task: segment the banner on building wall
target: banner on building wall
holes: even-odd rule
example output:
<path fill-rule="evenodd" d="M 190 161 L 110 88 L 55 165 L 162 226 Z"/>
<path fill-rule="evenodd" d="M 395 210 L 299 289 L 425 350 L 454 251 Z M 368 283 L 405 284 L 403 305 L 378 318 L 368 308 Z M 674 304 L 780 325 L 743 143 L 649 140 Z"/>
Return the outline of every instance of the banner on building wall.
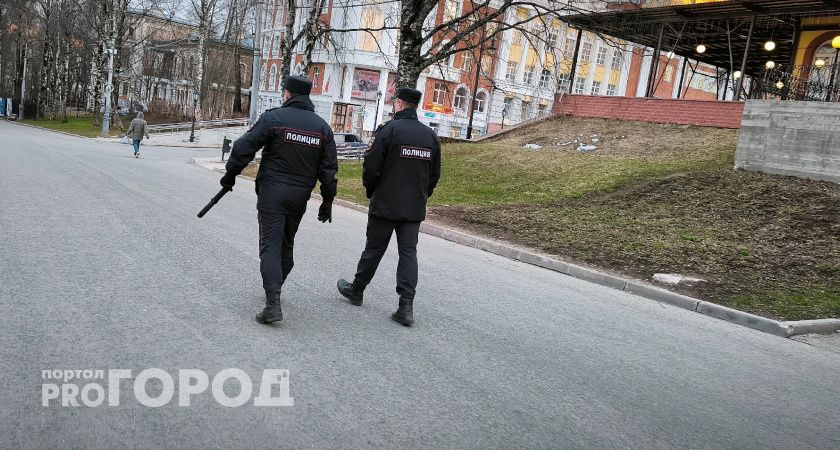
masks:
<path fill-rule="evenodd" d="M 350 132 L 354 131 L 354 118 L 356 114 L 355 105 L 347 105 L 347 112 L 345 117 L 344 128 L 343 128 L 345 132 Z"/>
<path fill-rule="evenodd" d="M 378 71 L 362 69 L 355 69 L 353 78 L 353 82 L 351 94 L 351 98 L 367 100 L 376 100 L 380 79 L 380 72 Z"/>
<path fill-rule="evenodd" d="M 2 117 L 6 116 L 6 101 L 4 98 L 0 98 L 0 117 Z"/>
<path fill-rule="evenodd" d="M 385 95 L 385 104 L 392 104 L 393 102 L 392 97 L 395 95 L 397 86 L 396 85 L 396 80 L 397 78 L 396 73 L 389 72 L 388 76 L 387 85 L 387 91 Z"/>
<path fill-rule="evenodd" d="M 5 108 L 6 116 L 7 118 L 12 116 L 13 110 L 13 102 L 12 98 L 7 98 L 5 104 Z M 23 116 L 18 118 L 23 119 Z M 20 104 L 19 106 L 19 110 L 21 108 Z M 19 116 L 21 115 L 19 111 Z"/>

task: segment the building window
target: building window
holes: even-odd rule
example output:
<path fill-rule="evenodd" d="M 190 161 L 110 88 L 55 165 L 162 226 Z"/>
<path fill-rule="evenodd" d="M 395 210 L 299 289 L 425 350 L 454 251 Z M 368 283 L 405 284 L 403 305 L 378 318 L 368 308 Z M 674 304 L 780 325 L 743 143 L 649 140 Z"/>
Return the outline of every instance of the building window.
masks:
<path fill-rule="evenodd" d="M 597 81 L 593 81 L 591 88 L 590 94 L 593 95 L 599 95 L 600 93 L 601 86 L 601 82 Z"/>
<path fill-rule="evenodd" d="M 503 101 L 503 105 L 504 104 L 502 113 L 505 115 L 510 116 L 512 109 L 513 98 L 511 97 L 505 97 Z"/>
<path fill-rule="evenodd" d="M 457 110 L 464 111 L 466 108 L 466 104 L 467 92 L 466 88 L 462 86 L 457 89 L 454 96 L 453 101 L 453 108 Z"/>
<path fill-rule="evenodd" d="M 534 74 L 535 68 L 533 65 L 526 65 L 525 69 L 524 78 L 524 83 L 527 84 L 532 84 L 534 78 Z"/>
<path fill-rule="evenodd" d="M 538 115 L 541 116 L 546 114 L 547 106 L 547 104 L 540 104 L 538 107 Z"/>
<path fill-rule="evenodd" d="M 559 34 L 559 31 L 553 27 L 549 27 L 547 32 L 546 43 L 546 49 L 552 48 L 556 48 Z"/>
<path fill-rule="evenodd" d="M 433 99 L 433 103 L 439 105 L 443 105 L 446 99 L 447 90 L 445 83 L 441 82 L 435 82 L 434 88 Z"/>
<path fill-rule="evenodd" d="M 560 92 L 567 92 L 569 87 L 570 79 L 570 74 L 564 73 L 563 73 L 559 75 L 558 90 Z"/>
<path fill-rule="evenodd" d="M 583 94 L 585 91 L 585 86 L 586 82 L 585 78 L 579 77 L 578 77 L 575 82 L 574 87 L 574 93 L 577 94 Z"/>
<path fill-rule="evenodd" d="M 469 72 L 470 70 L 471 72 L 472 60 L 473 62 L 472 56 L 470 53 L 464 53 L 463 56 L 461 63 L 461 70 Z"/>
<path fill-rule="evenodd" d="M 450 130 L 450 137 L 453 138 L 460 138 L 461 136 L 461 127 L 456 126 L 452 126 Z"/>
<path fill-rule="evenodd" d="M 516 77 L 516 74 L 518 70 L 518 62 L 514 62 L 510 61 L 512 62 L 508 62 L 506 68 L 505 79 L 508 80 L 514 81 Z"/>
<path fill-rule="evenodd" d="M 382 11 L 377 3 L 373 5 L 367 6 L 363 10 L 360 24 L 362 29 L 376 30 L 378 31 L 359 31 L 358 49 L 368 51 L 379 51 L 379 46 L 378 42 L 381 37 L 381 28 L 384 23 Z"/>
<path fill-rule="evenodd" d="M 608 96 L 612 96 L 616 95 L 617 91 L 617 86 L 613 84 L 608 84 L 607 86 L 606 95 Z"/>
<path fill-rule="evenodd" d="M 669 65 L 665 67 L 664 76 L 666 82 L 672 83 L 674 79 L 674 67 L 671 65 Z"/>
<path fill-rule="evenodd" d="M 605 48 L 599 48 L 597 55 L 596 64 L 602 66 L 606 64 L 607 53 L 607 49 Z"/>
<path fill-rule="evenodd" d="M 531 110 L 532 102 L 523 101 L 521 104 L 521 114 L 520 119 L 523 120 L 527 119 L 530 115 L 531 114 Z"/>
<path fill-rule="evenodd" d="M 539 85 L 540 88 L 544 88 L 548 87 L 550 82 L 551 72 L 547 69 L 543 69 L 540 76 Z"/>
<path fill-rule="evenodd" d="M 574 38 L 570 37 L 567 37 L 563 45 L 563 51 L 567 57 L 571 58 L 573 54 L 576 42 Z"/>
<path fill-rule="evenodd" d="M 474 107 L 476 112 L 483 113 L 485 112 L 487 97 L 486 92 L 480 91 L 475 98 L 475 103 Z"/>
<path fill-rule="evenodd" d="M 523 35 L 521 31 L 517 30 L 512 30 L 512 34 L 511 45 L 517 46 L 521 46 L 523 42 Z"/>
<path fill-rule="evenodd" d="M 587 61 L 585 62 L 591 61 L 592 45 L 591 43 L 583 43 L 581 47 L 580 58 L 581 61 Z"/>
<path fill-rule="evenodd" d="M 270 91 L 274 91 L 276 87 L 277 68 L 276 65 L 272 65 L 269 72 L 269 79 L 268 90 Z"/>
<path fill-rule="evenodd" d="M 493 67 L 493 57 L 489 55 L 483 55 L 481 65 L 481 70 L 484 75 L 489 77 L 491 75 L 491 71 Z"/>
<path fill-rule="evenodd" d="M 279 35 L 275 35 L 274 37 L 271 55 L 272 58 L 278 58 L 280 53 L 280 46 L 281 44 Z"/>
<path fill-rule="evenodd" d="M 313 87 L 317 87 L 318 86 L 318 82 L 320 75 L 320 67 L 318 66 L 314 66 L 312 71 L 313 77 Z"/>
<path fill-rule="evenodd" d="M 621 51 L 615 51 L 612 58 L 611 64 L 611 68 L 614 69 L 620 69 L 621 67 L 622 54 Z"/>
<path fill-rule="evenodd" d="M 458 0 L 446 0 L 443 19 L 445 23 L 446 22 L 454 20 L 458 15 Z"/>

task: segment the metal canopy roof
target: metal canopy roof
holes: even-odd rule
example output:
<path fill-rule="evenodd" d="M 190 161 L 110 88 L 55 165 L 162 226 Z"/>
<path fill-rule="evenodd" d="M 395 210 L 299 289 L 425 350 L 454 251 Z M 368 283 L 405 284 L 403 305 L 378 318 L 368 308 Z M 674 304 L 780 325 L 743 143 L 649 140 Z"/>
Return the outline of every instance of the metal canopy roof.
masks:
<path fill-rule="evenodd" d="M 659 35 L 660 27 L 664 26 L 662 54 L 672 51 L 677 55 L 683 56 L 719 67 L 740 69 L 748 34 L 750 19 L 756 18 L 746 72 L 755 75 L 763 70 L 766 62 L 771 59 L 778 65 L 787 66 L 794 52 L 794 33 L 802 18 L 840 15 L 840 0 L 736 0 L 698 4 L 611 11 L 598 13 L 566 16 L 566 20 L 574 26 L 605 35 L 655 48 Z M 776 44 L 776 49 L 770 53 L 764 49 L 764 43 L 772 39 Z M 708 50 L 703 55 L 696 52 L 697 44 L 704 44 Z"/>

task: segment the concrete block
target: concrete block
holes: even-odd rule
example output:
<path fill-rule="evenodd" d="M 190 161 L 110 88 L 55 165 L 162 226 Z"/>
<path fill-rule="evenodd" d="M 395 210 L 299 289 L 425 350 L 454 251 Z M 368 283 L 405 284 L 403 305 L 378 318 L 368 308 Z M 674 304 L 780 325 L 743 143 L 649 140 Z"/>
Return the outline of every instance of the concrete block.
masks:
<path fill-rule="evenodd" d="M 648 298 L 663 302 L 677 307 L 690 310 L 695 312 L 700 300 L 653 286 L 639 281 L 628 280 L 625 289 L 625 291 Z"/>
<path fill-rule="evenodd" d="M 825 334 L 840 331 L 840 319 L 821 319 L 817 320 L 808 320 L 784 322 L 788 328 L 788 336 L 804 334 Z"/>
<path fill-rule="evenodd" d="M 782 337 L 790 336 L 790 331 L 786 323 L 762 317 L 712 303 L 701 301 L 698 304 L 696 311 L 703 314 L 718 318 Z"/>
<path fill-rule="evenodd" d="M 627 279 L 623 278 L 573 264 L 569 264 L 566 272 L 568 275 L 598 284 L 622 290 L 624 290 L 627 283 Z"/>

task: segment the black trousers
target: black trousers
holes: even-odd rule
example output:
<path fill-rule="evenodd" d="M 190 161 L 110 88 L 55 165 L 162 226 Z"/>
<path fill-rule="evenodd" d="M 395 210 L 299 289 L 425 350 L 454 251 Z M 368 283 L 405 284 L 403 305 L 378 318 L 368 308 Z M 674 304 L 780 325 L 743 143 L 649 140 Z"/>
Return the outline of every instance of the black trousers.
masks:
<path fill-rule="evenodd" d="M 293 253 L 295 236 L 301 222 L 303 215 L 291 215 L 262 211 L 258 211 L 259 233 L 259 245 L 260 267 L 264 287 L 267 291 L 280 289 L 294 266 L 294 258 Z"/>
<path fill-rule="evenodd" d="M 370 283 L 389 244 L 392 233 L 396 230 L 399 256 L 397 271 L 397 293 L 403 298 L 414 299 L 418 275 L 418 265 L 416 248 L 420 226 L 420 222 L 400 222 L 368 216 L 366 247 L 361 256 L 353 284 L 356 289 L 362 290 Z"/>

